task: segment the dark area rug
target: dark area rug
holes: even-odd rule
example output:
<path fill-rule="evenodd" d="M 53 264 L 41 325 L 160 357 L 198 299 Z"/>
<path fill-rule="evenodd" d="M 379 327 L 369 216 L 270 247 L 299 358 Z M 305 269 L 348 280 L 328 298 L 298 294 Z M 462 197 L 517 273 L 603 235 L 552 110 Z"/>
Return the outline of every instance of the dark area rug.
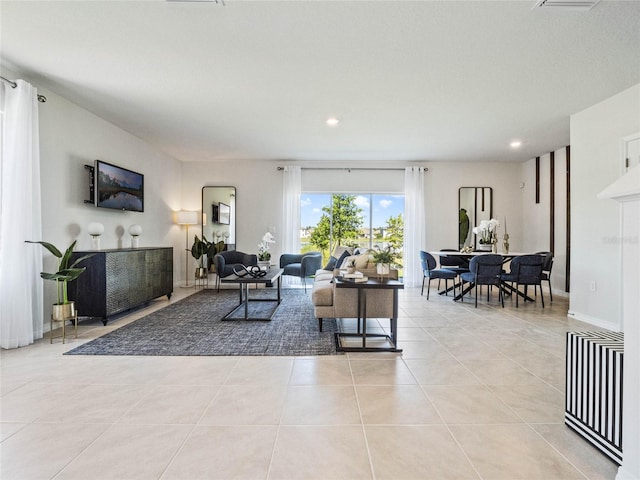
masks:
<path fill-rule="evenodd" d="M 282 289 L 282 303 L 276 308 L 272 321 L 221 320 L 239 301 L 238 290 L 227 291 L 204 290 L 69 351 L 66 355 L 137 355 L 160 356 L 195 356 L 218 355 L 241 356 L 303 356 L 336 354 L 334 334 L 337 330 L 336 320 L 324 320 L 323 332 L 318 332 L 318 321 L 314 316 L 310 294 L 298 289 Z M 275 302 L 252 302 L 250 306 L 250 316 L 262 316 L 274 310 Z M 276 292 L 272 289 L 250 291 L 250 298 L 275 298 Z"/>

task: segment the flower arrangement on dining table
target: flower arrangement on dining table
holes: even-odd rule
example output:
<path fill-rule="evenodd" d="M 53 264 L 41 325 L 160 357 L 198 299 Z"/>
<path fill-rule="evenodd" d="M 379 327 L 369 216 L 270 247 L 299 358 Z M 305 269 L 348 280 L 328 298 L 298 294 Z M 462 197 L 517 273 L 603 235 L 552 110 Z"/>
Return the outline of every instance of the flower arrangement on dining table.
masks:
<path fill-rule="evenodd" d="M 494 218 L 489 220 L 482 220 L 479 226 L 473 228 L 472 232 L 477 235 L 478 235 L 480 244 L 491 245 L 497 243 L 497 228 L 500 227 L 500 222 Z"/>
<path fill-rule="evenodd" d="M 258 245 L 259 250 L 258 251 L 258 259 L 261 261 L 268 261 L 271 259 L 270 246 L 271 244 L 275 243 L 275 238 L 270 232 L 266 232 L 261 241 Z"/>

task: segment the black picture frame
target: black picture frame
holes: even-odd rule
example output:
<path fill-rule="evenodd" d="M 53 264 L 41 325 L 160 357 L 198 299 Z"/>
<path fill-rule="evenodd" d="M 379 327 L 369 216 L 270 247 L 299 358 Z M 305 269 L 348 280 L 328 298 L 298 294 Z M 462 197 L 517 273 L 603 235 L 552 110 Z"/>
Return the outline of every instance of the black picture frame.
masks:
<path fill-rule="evenodd" d="M 216 203 L 212 204 L 212 222 L 215 223 L 219 223 L 219 208 L 218 204 L 214 204 Z"/>

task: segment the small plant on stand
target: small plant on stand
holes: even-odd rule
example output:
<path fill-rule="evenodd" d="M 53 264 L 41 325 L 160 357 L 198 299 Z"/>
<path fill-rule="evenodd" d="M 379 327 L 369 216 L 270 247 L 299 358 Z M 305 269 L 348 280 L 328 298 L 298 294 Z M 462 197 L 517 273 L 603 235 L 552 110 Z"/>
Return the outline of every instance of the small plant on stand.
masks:
<path fill-rule="evenodd" d="M 199 279 L 207 277 L 207 270 L 204 266 L 204 257 L 209 250 L 210 244 L 203 235 L 202 241 L 196 234 L 194 237 L 194 242 L 191 248 L 191 253 L 193 257 L 198 263 L 198 267 L 195 272 L 195 278 Z"/>
<path fill-rule="evenodd" d="M 52 319 L 56 321 L 63 321 L 75 317 L 75 302 L 68 299 L 68 282 L 72 281 L 79 277 L 86 269 L 86 267 L 76 267 L 80 262 L 95 255 L 93 254 L 85 255 L 70 263 L 71 258 L 76 242 L 75 240 L 66 250 L 64 254 L 56 247 L 50 243 L 42 241 L 26 241 L 26 243 L 31 243 L 40 244 L 57 258 L 59 259 L 56 273 L 41 272 L 40 276 L 44 279 L 56 282 L 57 298 L 58 302 L 53 305 Z"/>

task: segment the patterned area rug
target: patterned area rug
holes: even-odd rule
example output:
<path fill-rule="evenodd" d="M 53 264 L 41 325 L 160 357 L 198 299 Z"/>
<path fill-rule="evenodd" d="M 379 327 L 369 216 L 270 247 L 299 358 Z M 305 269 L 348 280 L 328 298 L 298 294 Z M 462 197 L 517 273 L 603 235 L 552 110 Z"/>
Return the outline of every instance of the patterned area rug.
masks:
<path fill-rule="evenodd" d="M 238 302 L 238 290 L 228 291 L 204 290 L 65 353 L 69 355 L 136 355 L 159 356 L 198 356 L 217 355 L 240 356 L 303 356 L 336 354 L 334 334 L 338 329 L 335 320 L 324 320 L 323 332 L 319 332 L 317 319 L 313 315 L 313 307 L 309 293 L 296 289 L 282 289 L 282 303 L 275 309 L 275 302 L 250 302 L 250 316 L 261 317 L 276 309 L 271 321 L 221 320 Z M 274 298 L 276 292 L 272 289 L 250 291 L 250 298 Z"/>

